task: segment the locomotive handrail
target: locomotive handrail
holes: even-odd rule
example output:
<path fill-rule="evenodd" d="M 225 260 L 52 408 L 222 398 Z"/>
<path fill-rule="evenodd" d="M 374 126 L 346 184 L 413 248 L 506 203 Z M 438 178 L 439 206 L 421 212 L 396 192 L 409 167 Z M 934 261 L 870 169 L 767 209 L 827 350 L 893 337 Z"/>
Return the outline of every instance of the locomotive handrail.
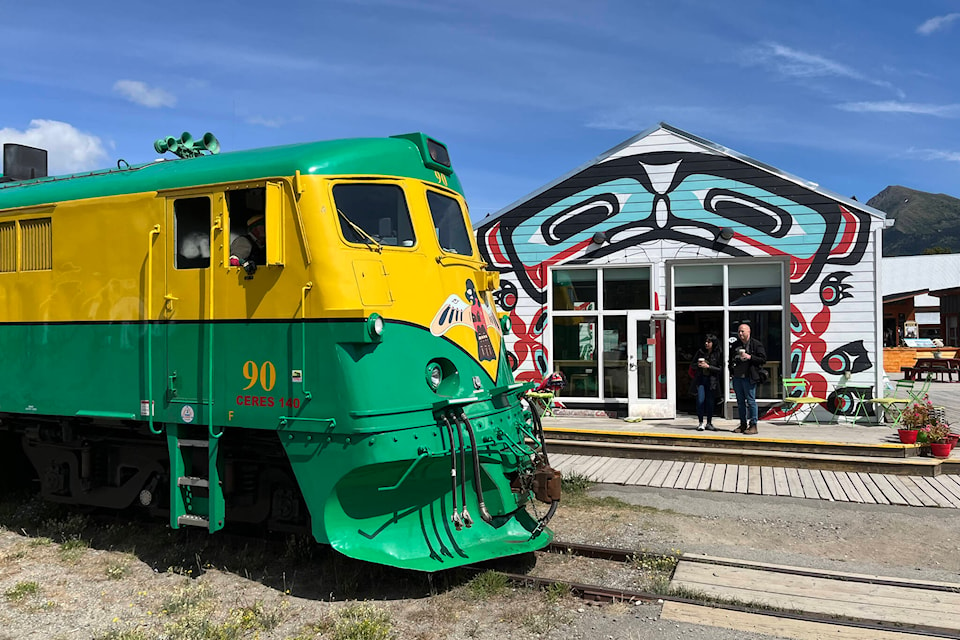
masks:
<path fill-rule="evenodd" d="M 153 274 L 152 251 L 154 236 L 159 235 L 161 231 L 161 225 L 155 224 L 148 234 L 147 275 L 146 327 L 147 335 L 147 367 L 148 423 L 150 432 L 158 436 L 163 432 L 154 428 L 154 412 L 152 346 L 152 324 Z"/>
<path fill-rule="evenodd" d="M 296 169 L 293 181 L 286 179 L 281 179 L 281 183 L 286 186 L 290 190 L 298 229 L 300 233 L 301 240 L 303 244 L 307 266 L 311 264 L 312 258 L 307 235 L 303 225 L 302 213 L 299 204 L 299 198 L 303 191 L 302 185 L 300 183 L 300 171 Z"/>
<path fill-rule="evenodd" d="M 307 361 L 306 350 L 306 311 L 305 306 L 306 292 L 313 289 L 313 281 L 308 281 L 305 286 L 301 288 L 301 364 L 302 368 L 301 375 L 301 389 L 307 402 L 312 399 L 312 394 L 306 388 L 306 365 Z"/>
<path fill-rule="evenodd" d="M 424 451 L 413 461 L 406 471 L 394 485 L 387 487 L 378 487 L 378 491 L 391 491 L 396 489 L 402 485 L 402 484 L 417 465 L 425 458 L 431 455 L 429 451 Z"/>
<path fill-rule="evenodd" d="M 328 428 L 332 429 L 336 427 L 336 419 L 332 418 L 317 418 L 294 416 L 280 416 L 279 421 L 281 427 L 285 427 L 289 422 L 298 421 L 321 422 L 328 423 Z"/>
<path fill-rule="evenodd" d="M 211 252 L 209 274 L 209 307 L 208 312 L 209 320 L 208 324 L 209 330 L 208 353 L 208 393 L 209 401 L 207 410 L 208 418 L 208 431 L 211 438 L 220 438 L 224 432 L 222 427 L 218 433 L 214 433 L 214 355 L 215 311 L 214 285 L 216 269 L 213 268 L 214 258 L 213 253 L 217 245 L 213 241 L 216 231 L 223 229 L 222 214 L 216 217 L 212 225 L 210 234 L 211 242 Z"/>

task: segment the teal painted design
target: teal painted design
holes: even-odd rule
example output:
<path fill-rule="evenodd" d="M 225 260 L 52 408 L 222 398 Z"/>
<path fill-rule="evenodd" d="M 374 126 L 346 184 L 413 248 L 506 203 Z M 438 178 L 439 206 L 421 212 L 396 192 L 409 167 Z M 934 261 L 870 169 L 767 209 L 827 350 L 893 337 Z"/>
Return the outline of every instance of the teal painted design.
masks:
<path fill-rule="evenodd" d="M 395 176 L 419 179 L 433 183 L 438 181 L 434 170 L 424 165 L 420 151 L 412 140 L 400 138 L 371 138 L 326 141 L 224 153 L 187 159 L 167 160 L 117 169 L 30 180 L 0 186 L 0 209 L 40 205 L 82 199 L 275 177 L 292 176 L 298 171 L 305 175 L 320 175 Z M 447 177 L 446 186 L 462 194 L 462 189 L 457 175 L 453 174 Z"/>

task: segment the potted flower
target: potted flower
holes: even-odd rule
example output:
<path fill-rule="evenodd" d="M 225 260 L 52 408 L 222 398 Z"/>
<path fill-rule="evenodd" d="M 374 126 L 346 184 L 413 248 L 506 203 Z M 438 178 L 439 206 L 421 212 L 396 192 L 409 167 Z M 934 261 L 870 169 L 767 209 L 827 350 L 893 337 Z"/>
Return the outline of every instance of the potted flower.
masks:
<path fill-rule="evenodd" d="M 929 443 L 931 448 L 931 453 L 934 457 L 945 458 L 950 455 L 951 445 L 949 442 L 950 429 L 948 425 L 941 423 L 937 423 L 923 427 L 920 432 L 924 434 L 925 441 Z"/>
<path fill-rule="evenodd" d="M 929 398 L 925 398 L 923 402 L 915 402 L 907 406 L 903 411 L 900 424 L 898 431 L 901 442 L 907 444 L 917 443 L 919 430 L 928 425 L 939 422 Z"/>

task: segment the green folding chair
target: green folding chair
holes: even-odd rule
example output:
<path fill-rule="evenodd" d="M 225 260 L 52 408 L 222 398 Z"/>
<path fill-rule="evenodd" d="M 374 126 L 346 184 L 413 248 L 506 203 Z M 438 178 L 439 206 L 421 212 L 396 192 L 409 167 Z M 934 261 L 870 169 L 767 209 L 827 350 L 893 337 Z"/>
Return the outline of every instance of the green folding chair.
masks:
<path fill-rule="evenodd" d="M 865 402 L 883 407 L 883 417 L 885 422 L 887 422 L 887 414 L 891 411 L 895 413 L 895 418 L 893 422 L 893 427 L 897 427 L 900 423 L 903 417 L 903 413 L 907 406 L 916 400 L 913 398 L 914 380 L 898 380 L 893 395 L 880 397 L 870 398 Z"/>
<path fill-rule="evenodd" d="M 796 418 L 798 426 L 802 424 L 802 420 L 800 414 L 802 406 L 810 406 L 809 414 L 813 416 L 818 426 L 820 425 L 816 410 L 817 406 L 826 403 L 826 399 L 807 394 L 808 382 L 802 378 L 783 378 L 784 401 L 785 407 L 789 414 L 787 418 L 791 415 Z"/>
<path fill-rule="evenodd" d="M 925 377 L 919 390 L 915 390 L 911 389 L 908 393 L 914 402 L 924 402 L 932 382 L 934 375 L 932 372 L 928 372 Z"/>

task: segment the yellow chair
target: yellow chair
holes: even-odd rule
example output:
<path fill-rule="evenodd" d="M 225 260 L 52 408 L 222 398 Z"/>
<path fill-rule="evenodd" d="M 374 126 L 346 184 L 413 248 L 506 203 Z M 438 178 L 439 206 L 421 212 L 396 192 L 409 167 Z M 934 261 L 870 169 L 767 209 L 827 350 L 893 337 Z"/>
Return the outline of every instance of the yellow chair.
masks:
<path fill-rule="evenodd" d="M 820 425 L 819 420 L 816 414 L 816 407 L 827 402 L 826 398 L 821 398 L 807 394 L 808 382 L 802 378 L 783 378 L 784 402 L 786 408 L 791 409 L 790 414 L 796 417 L 798 426 L 802 424 L 800 413 L 801 407 L 806 406 L 810 407 L 809 413 L 813 416 L 818 426 Z"/>
<path fill-rule="evenodd" d="M 865 402 L 883 407 L 883 418 L 886 423 L 887 412 L 893 410 L 896 414 L 892 427 L 897 427 L 900 423 L 902 419 L 904 411 L 909 404 L 915 402 L 913 396 L 914 380 L 898 380 L 893 395 L 867 399 Z M 900 395 L 902 389 L 904 395 Z"/>

